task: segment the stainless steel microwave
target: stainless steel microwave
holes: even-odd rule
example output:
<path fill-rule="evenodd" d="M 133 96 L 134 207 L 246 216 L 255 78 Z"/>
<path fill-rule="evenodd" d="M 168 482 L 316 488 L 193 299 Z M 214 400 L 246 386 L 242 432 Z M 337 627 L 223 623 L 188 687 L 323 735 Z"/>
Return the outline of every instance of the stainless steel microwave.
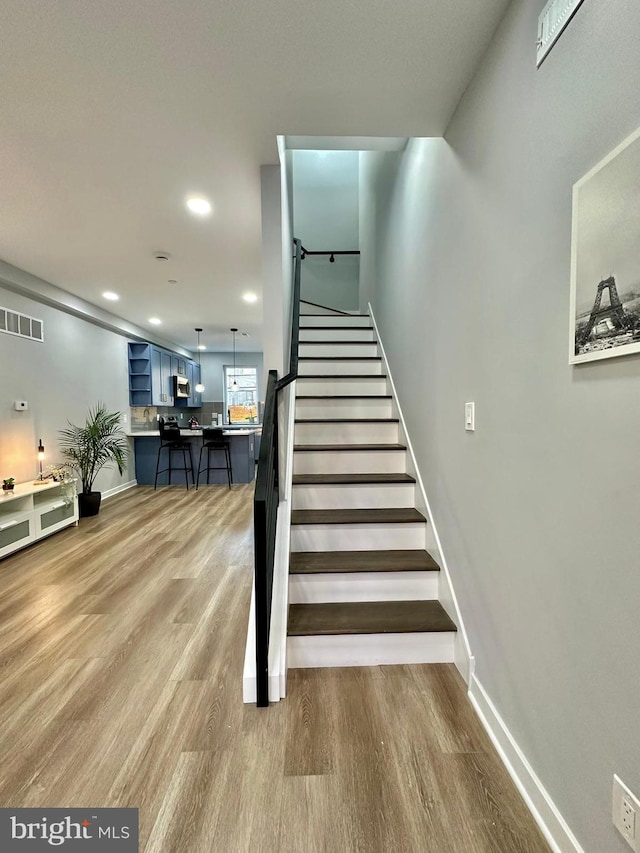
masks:
<path fill-rule="evenodd" d="M 177 375 L 173 375 L 174 395 L 175 398 L 188 398 L 191 396 L 190 385 L 187 376 Z"/>

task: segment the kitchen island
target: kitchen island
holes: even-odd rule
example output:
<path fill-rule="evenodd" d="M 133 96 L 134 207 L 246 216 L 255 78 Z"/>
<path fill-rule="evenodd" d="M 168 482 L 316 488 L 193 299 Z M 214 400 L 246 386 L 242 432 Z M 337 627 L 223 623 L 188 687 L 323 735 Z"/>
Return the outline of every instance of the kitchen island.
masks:
<path fill-rule="evenodd" d="M 253 481 L 255 474 L 255 447 L 256 434 L 262 430 L 250 429 L 224 430 L 225 439 L 229 440 L 233 483 L 248 483 Z M 139 485 L 154 485 L 158 450 L 160 446 L 160 434 L 158 430 L 137 431 L 133 430 L 128 432 L 134 441 L 136 479 Z M 196 482 L 198 465 L 203 438 L 201 429 L 182 429 L 180 434 L 190 442 L 193 462 L 193 478 Z M 211 484 L 227 484 L 226 470 L 210 470 L 209 479 Z M 172 484 L 185 485 L 185 471 L 174 471 L 172 473 Z M 211 464 L 224 466 L 224 455 L 222 451 L 216 451 L 211 453 Z M 163 450 L 160 466 L 161 470 L 168 467 L 168 450 Z M 168 472 L 159 475 L 158 486 L 168 485 Z M 182 455 L 174 452 L 174 464 L 182 464 Z M 202 472 L 199 485 L 207 485 L 206 471 Z M 206 453 L 203 453 L 204 464 Z"/>

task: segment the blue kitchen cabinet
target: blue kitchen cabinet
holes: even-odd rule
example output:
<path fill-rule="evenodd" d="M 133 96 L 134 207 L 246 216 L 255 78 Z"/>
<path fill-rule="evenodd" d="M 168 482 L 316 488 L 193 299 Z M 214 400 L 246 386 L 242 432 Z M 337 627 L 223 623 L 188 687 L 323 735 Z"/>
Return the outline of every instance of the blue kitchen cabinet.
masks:
<path fill-rule="evenodd" d="M 171 374 L 174 375 L 184 376 L 188 376 L 187 367 L 188 362 L 186 358 L 182 356 L 172 354 L 171 359 Z"/>
<path fill-rule="evenodd" d="M 131 406 L 149 406 L 151 399 L 151 348 L 149 344 L 140 342 L 128 342 L 129 389 L 129 401 Z"/>
<path fill-rule="evenodd" d="M 185 373 L 182 375 L 186 375 L 189 383 L 190 391 L 190 396 L 187 398 L 176 398 L 175 405 L 180 407 L 189 408 L 200 408 L 202 401 L 202 395 L 195 391 L 195 387 L 200 381 L 200 364 L 187 359 L 185 366 Z"/>
<path fill-rule="evenodd" d="M 172 406 L 174 401 L 172 384 L 171 363 L 171 353 L 151 345 L 151 405 L 158 406 Z"/>
<path fill-rule="evenodd" d="M 131 406 L 170 406 L 179 405 L 189 407 L 199 407 L 201 403 L 201 395 L 195 393 L 195 384 L 199 383 L 200 371 L 199 365 L 181 356 L 146 342 L 129 341 L 128 346 L 129 388 L 129 401 Z M 191 389 L 191 396 L 187 398 L 174 398 L 173 375 L 187 376 Z"/>

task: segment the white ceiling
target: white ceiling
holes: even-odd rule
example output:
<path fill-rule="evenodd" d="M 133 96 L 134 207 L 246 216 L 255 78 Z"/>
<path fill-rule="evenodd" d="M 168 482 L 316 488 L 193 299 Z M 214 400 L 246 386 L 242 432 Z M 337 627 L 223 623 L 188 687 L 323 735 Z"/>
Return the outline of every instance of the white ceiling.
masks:
<path fill-rule="evenodd" d="M 261 348 L 262 301 L 250 307 L 240 298 L 247 289 L 260 294 L 260 164 L 277 163 L 276 136 L 440 136 L 510 0 L 409 0 L 372 3 L 368 0 L 253 0 L 64 0 L 2 0 L 2 47 L 0 61 L 0 258 L 145 327 L 153 314 L 164 320 L 155 330 L 176 343 L 193 349 L 195 325 L 204 327 L 203 341 L 211 349 L 229 349 L 229 326 L 251 333 L 238 349 Z M 215 212 L 205 220 L 193 217 L 183 205 L 190 193 L 209 196 Z M 100 296 L 106 288 L 121 294 L 115 309 Z M 167 264 L 153 260 L 157 249 L 172 253 Z"/>

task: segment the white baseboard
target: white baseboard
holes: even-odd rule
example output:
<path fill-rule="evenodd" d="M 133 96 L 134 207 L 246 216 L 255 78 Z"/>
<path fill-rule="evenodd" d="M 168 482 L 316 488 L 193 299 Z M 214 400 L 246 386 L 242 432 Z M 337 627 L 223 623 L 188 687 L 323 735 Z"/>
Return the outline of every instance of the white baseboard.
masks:
<path fill-rule="evenodd" d="M 524 799 L 536 822 L 554 853 L 585 853 L 582 848 L 507 727 L 493 703 L 475 675 L 472 674 L 468 697 L 499 754 L 510 776 Z"/>
<path fill-rule="evenodd" d="M 137 481 L 138 480 L 134 479 L 108 490 L 102 492 L 102 500 L 106 500 L 120 493 L 136 486 L 137 486 Z"/>
<path fill-rule="evenodd" d="M 252 590 L 250 608 L 247 630 L 247 636 L 245 648 L 245 654 L 243 670 L 243 703 L 255 703 L 257 698 L 256 660 L 255 637 L 255 586 L 252 584 Z"/>

